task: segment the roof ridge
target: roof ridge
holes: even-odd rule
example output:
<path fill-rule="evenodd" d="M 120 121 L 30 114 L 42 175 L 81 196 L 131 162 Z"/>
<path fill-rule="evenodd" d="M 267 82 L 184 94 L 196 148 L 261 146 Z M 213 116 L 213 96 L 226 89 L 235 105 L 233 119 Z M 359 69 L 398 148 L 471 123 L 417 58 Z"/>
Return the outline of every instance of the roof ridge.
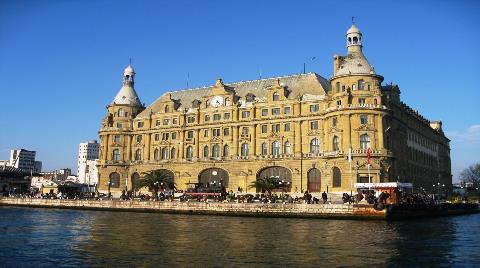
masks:
<path fill-rule="evenodd" d="M 254 82 L 259 81 L 264 81 L 274 79 L 278 79 L 294 77 L 301 76 L 305 76 L 314 74 L 314 75 L 318 76 L 318 74 L 314 72 L 309 72 L 307 73 L 301 73 L 297 74 L 285 75 L 278 76 L 266 78 L 257 79 L 240 81 L 237 82 L 227 83 L 224 85 L 236 85 Z M 193 90 L 197 90 L 210 88 L 214 86 L 212 85 L 204 85 L 206 86 L 202 86 L 193 88 L 185 88 L 177 90 L 164 92 L 164 94 L 182 92 Z"/>

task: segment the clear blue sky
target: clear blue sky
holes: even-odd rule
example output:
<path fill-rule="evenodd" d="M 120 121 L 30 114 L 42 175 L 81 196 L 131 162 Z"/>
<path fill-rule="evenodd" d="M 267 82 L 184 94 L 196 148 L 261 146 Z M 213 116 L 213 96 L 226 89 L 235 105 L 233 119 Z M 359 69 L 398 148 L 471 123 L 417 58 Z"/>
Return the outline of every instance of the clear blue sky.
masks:
<path fill-rule="evenodd" d="M 37 150 L 37 159 L 42 160 L 46 170 L 69 167 L 76 170 L 76 159 L 79 142 L 96 139 L 101 120 L 106 112 L 105 106 L 110 103 L 121 86 L 122 72 L 131 56 L 137 74 L 136 87 L 142 101 L 149 105 L 165 91 L 186 87 L 187 73 L 190 73 L 190 86 L 210 85 L 218 76 L 227 82 L 256 79 L 262 73 L 262 77 L 302 73 L 303 62 L 314 56 L 316 60 L 307 64 L 307 71 L 314 71 L 327 78 L 332 75 L 333 54 L 346 54 L 344 36 L 351 23 L 351 15 L 363 33 L 364 52 L 378 73 L 384 76 L 387 83 L 393 82 L 400 85 L 403 100 L 430 120 L 440 119 L 451 142 L 453 174 L 480 159 L 480 96 L 478 82 L 480 75 L 480 42 L 479 21 L 480 1 L 244 1 L 17 1 L 1 0 L 0 5 L 0 72 L 2 79 L 0 90 L 2 120 L 0 131 L 0 159 L 7 159 L 9 148 L 23 148 Z"/>

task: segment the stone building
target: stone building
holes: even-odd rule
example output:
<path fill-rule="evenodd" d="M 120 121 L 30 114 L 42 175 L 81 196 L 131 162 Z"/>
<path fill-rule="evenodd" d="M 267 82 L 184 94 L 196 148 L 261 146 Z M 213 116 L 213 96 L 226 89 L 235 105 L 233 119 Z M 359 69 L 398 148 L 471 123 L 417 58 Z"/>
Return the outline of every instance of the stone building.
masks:
<path fill-rule="evenodd" d="M 125 70 L 123 85 L 108 109 L 100 130 L 99 191 L 117 195 L 123 190 L 132 188 L 143 172 L 158 169 L 169 172 L 181 190 L 190 182 L 221 182 L 229 189 L 256 192 L 248 187 L 254 180 L 268 176 L 277 176 L 287 184 L 289 192 L 302 192 L 306 190 L 313 192 L 349 192 L 355 182 L 378 182 L 400 181 L 413 183 L 415 187 L 432 188 L 432 181 L 451 185 L 451 179 L 449 139 L 443 133 L 440 121 L 428 121 L 400 100 L 400 88 L 395 85 L 382 85 L 383 77 L 376 72 L 362 52 L 362 33 L 353 24 L 346 34 L 347 56 L 333 56 L 334 73 L 328 80 L 315 73 L 309 73 L 225 84 L 220 78 L 212 86 L 168 92 L 147 107 L 142 104 L 134 88 L 135 72 L 130 64 Z M 371 165 L 366 164 L 370 149 Z M 350 149 L 352 158 L 349 162 Z"/>

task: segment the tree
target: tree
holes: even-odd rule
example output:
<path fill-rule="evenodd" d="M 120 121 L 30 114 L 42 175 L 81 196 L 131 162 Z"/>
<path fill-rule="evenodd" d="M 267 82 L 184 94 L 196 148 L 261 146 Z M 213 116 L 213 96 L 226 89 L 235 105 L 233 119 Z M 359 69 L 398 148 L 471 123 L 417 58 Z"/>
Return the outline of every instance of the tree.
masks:
<path fill-rule="evenodd" d="M 270 177 L 266 177 L 262 179 L 258 179 L 250 184 L 249 188 L 254 188 L 259 189 L 263 192 L 266 191 L 268 196 L 272 196 L 271 195 L 272 190 L 279 189 L 285 190 L 288 187 L 286 183 L 282 182 L 278 177 L 272 176 Z"/>
<path fill-rule="evenodd" d="M 158 198 L 158 194 L 159 190 L 172 189 L 176 189 L 175 184 L 171 175 L 167 172 L 163 170 L 153 170 L 149 172 L 143 172 L 142 175 L 143 177 L 139 180 L 137 182 L 135 186 L 137 190 L 141 188 L 146 187 L 151 191 L 153 191 L 155 200 L 159 199 Z"/>
<path fill-rule="evenodd" d="M 480 163 L 476 163 L 465 169 L 461 172 L 460 177 L 462 183 L 472 183 L 474 188 L 478 188 L 480 184 Z"/>

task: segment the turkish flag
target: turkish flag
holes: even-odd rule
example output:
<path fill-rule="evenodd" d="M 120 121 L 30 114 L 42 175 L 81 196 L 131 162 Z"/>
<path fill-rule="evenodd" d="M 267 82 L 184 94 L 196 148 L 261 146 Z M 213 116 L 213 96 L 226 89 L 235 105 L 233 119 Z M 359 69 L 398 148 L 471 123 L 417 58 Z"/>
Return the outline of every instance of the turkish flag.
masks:
<path fill-rule="evenodd" d="M 369 166 L 371 163 L 371 152 L 370 148 L 368 148 L 367 155 L 367 162 Z"/>

